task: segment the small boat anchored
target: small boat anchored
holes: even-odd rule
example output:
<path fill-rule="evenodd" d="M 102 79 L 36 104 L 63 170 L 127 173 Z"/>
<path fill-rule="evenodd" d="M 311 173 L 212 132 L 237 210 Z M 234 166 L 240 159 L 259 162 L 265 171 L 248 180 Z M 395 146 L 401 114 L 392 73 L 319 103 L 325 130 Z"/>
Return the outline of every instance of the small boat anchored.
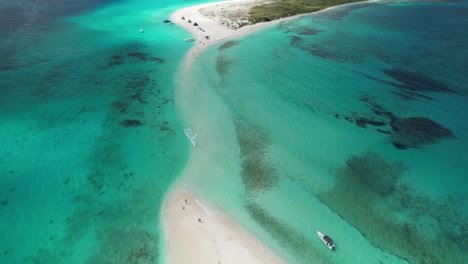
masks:
<path fill-rule="evenodd" d="M 184 128 L 184 132 L 188 139 L 189 139 L 193 146 L 196 146 L 197 144 L 196 140 L 197 136 L 197 134 L 190 128 Z"/>
<path fill-rule="evenodd" d="M 332 239 L 326 235 L 323 234 L 319 231 L 317 231 L 317 233 L 319 237 L 322 241 L 330 250 L 334 250 L 335 246 L 335 244 L 334 244 Z"/>
<path fill-rule="evenodd" d="M 184 41 L 187 42 L 193 42 L 194 40 L 194 38 L 185 38 Z"/>

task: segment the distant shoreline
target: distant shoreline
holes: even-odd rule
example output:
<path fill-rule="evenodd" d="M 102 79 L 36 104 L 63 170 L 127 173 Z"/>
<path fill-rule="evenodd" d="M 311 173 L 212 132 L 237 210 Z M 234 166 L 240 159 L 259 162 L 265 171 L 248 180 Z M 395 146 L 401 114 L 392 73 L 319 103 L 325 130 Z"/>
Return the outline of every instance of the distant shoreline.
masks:
<path fill-rule="evenodd" d="M 248 13 L 251 8 L 263 3 L 271 3 L 271 0 L 229 0 L 225 1 L 202 4 L 188 7 L 177 10 L 170 15 L 170 20 L 174 23 L 192 34 L 186 38 L 193 38 L 195 44 L 186 55 L 186 59 L 189 63 L 206 48 L 214 44 L 247 34 L 271 25 L 285 21 L 308 15 L 326 11 L 340 6 L 356 4 L 366 2 L 377 2 L 381 0 L 362 1 L 336 5 L 308 13 L 304 13 L 281 18 L 266 22 L 260 22 L 253 24 L 242 25 L 248 18 Z"/>

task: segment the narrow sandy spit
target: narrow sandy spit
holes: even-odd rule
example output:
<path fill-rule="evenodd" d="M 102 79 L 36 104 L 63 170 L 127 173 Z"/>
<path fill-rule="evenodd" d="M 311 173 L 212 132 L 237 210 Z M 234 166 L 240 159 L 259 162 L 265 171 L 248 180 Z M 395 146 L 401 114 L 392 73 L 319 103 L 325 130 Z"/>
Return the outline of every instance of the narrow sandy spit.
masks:
<path fill-rule="evenodd" d="M 165 263 L 191 263 L 195 264 L 200 263 L 234 263 L 287 263 L 267 248 L 259 241 L 224 213 L 214 208 L 206 202 L 202 202 L 185 190 L 180 189 L 172 190 L 166 200 L 166 205 L 164 209 L 165 228 L 167 239 L 167 254 Z"/>
<path fill-rule="evenodd" d="M 183 119 L 197 133 L 200 144 L 192 149 L 188 162 L 178 181 L 173 185 L 166 196 L 161 213 L 161 217 L 165 239 L 164 258 L 164 263 L 179 264 L 194 263 L 224 263 L 286 263 L 282 258 L 268 248 L 254 236 L 234 221 L 230 216 L 197 197 L 190 190 L 190 183 L 208 175 L 215 175 L 223 172 L 227 167 L 231 167 L 230 171 L 235 171 L 239 163 L 238 158 L 239 154 L 233 126 L 228 112 L 220 102 L 209 93 L 198 87 L 192 87 L 186 73 L 190 68 L 195 57 L 205 48 L 219 42 L 248 33 L 280 21 L 245 26 L 237 28 L 251 7 L 267 0 L 235 0 L 229 1 L 204 4 L 181 9 L 173 13 L 170 18 L 172 22 L 188 31 L 187 38 L 193 38 L 195 45 L 190 49 L 181 65 L 175 96 L 175 100 Z M 203 105 L 203 101 L 210 101 L 209 109 Z M 225 157 L 223 162 L 212 157 Z M 211 112 L 209 120 L 206 118 L 207 112 Z"/>
<path fill-rule="evenodd" d="M 226 214 L 207 202 L 195 197 L 190 187 L 192 183 L 206 180 L 221 174 L 233 176 L 233 184 L 240 179 L 240 155 L 234 126 L 229 111 L 221 100 L 208 89 L 194 85 L 189 74 L 194 58 L 204 49 L 216 43 L 240 36 L 282 21 L 296 18 L 305 14 L 253 25 L 247 25 L 239 28 L 239 24 L 244 23 L 248 9 L 260 3 L 271 2 L 271 0 L 232 0 L 192 6 L 178 10 L 171 15 L 170 20 L 188 31 L 187 38 L 193 38 L 195 45 L 190 49 L 180 67 L 176 81 L 177 88 L 174 93 L 174 99 L 181 116 L 181 120 L 198 134 L 197 140 L 199 144 L 192 148 L 189 159 L 184 170 L 168 192 L 161 208 L 161 220 L 165 241 L 163 251 L 164 263 L 177 264 L 220 263 L 288 263 L 260 241 Z"/>

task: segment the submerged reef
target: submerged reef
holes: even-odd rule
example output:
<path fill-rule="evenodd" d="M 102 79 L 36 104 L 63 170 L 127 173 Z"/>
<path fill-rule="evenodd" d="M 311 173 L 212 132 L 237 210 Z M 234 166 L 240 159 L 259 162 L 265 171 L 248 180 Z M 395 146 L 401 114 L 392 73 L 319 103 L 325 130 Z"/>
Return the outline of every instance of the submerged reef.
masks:
<path fill-rule="evenodd" d="M 238 119 L 235 123 L 237 136 L 239 143 L 242 161 L 241 174 L 243 184 L 246 191 L 245 209 L 252 219 L 260 225 L 265 231 L 269 233 L 274 240 L 293 254 L 295 258 L 295 263 L 309 263 L 312 258 L 314 263 L 323 264 L 333 263 L 326 255 L 322 254 L 315 248 L 310 246 L 315 236 L 307 236 L 296 230 L 291 226 L 272 215 L 260 204 L 256 202 L 257 197 L 263 193 L 267 192 L 277 186 L 280 177 L 271 163 L 270 165 L 268 147 L 271 144 L 267 137 L 255 128 Z"/>
<path fill-rule="evenodd" d="M 395 114 L 376 103 L 374 98 L 366 96 L 362 96 L 359 100 L 365 103 L 374 116 L 368 117 L 363 114 L 353 113 L 353 117 L 345 117 L 345 120 L 355 123 L 358 126 L 366 129 L 367 125 L 381 127 L 385 127 L 385 129 L 380 128 L 375 131 L 384 134 L 388 134 L 393 145 L 394 146 L 399 149 L 418 148 L 427 145 L 434 144 L 443 139 L 450 138 L 456 138 L 452 131 L 451 131 L 440 124 L 426 117 L 410 117 L 406 118 L 398 117 Z M 339 116 L 337 113 L 335 117 Z"/>
<path fill-rule="evenodd" d="M 134 127 L 143 125 L 144 124 L 140 121 L 135 119 L 126 119 L 128 120 L 124 120 L 120 122 L 121 126 L 126 127 Z"/>
<path fill-rule="evenodd" d="M 239 143 L 242 160 L 242 172 L 241 170 L 242 181 L 249 196 L 250 195 L 269 190 L 279 182 L 279 176 L 277 175 L 275 169 L 268 163 L 267 154 L 268 156 L 267 148 L 269 142 L 264 135 L 254 129 L 249 127 L 245 124 L 242 124 L 240 121 L 236 123 L 236 130 Z"/>
<path fill-rule="evenodd" d="M 373 245 L 396 256 L 409 263 L 462 263 L 466 260 L 468 249 L 468 219 L 461 213 L 457 207 L 462 197 L 450 197 L 434 200 L 417 192 L 400 180 L 405 172 L 405 165 L 399 161 L 393 162 L 374 152 L 368 152 L 361 155 L 353 156 L 347 159 L 345 166 L 337 170 L 337 183 L 332 189 L 317 194 L 318 198 L 331 209 L 356 228 Z"/>
<path fill-rule="evenodd" d="M 86 179 L 81 185 L 69 184 L 70 178 L 64 178 L 62 199 L 70 200 L 71 211 L 59 218 L 49 220 L 49 224 L 62 222 L 65 227 L 63 233 L 45 234 L 48 243 L 41 244 L 33 255 L 24 257 L 26 263 L 62 263 L 79 258 L 81 263 L 160 263 L 159 242 L 160 233 L 155 223 L 159 216 L 159 205 L 162 201 L 164 192 L 178 171 L 174 169 L 183 165 L 179 149 L 172 147 L 183 138 L 183 133 L 177 134 L 178 125 L 173 122 L 175 114 L 172 108 L 172 90 L 168 88 L 164 80 L 165 76 L 153 74 L 162 67 L 167 67 L 163 63 L 153 68 L 156 58 L 147 53 L 144 46 L 132 45 L 123 49 L 117 50 L 108 60 L 95 62 L 93 69 L 84 79 L 83 87 L 88 88 L 91 95 L 107 92 L 111 95 L 103 103 L 99 100 L 99 107 L 104 106 L 105 114 L 88 157 L 83 163 Z M 151 135 L 156 129 L 158 140 L 147 142 L 137 129 L 125 129 L 138 126 Z M 134 149 L 133 143 L 144 141 L 149 146 L 145 149 L 138 149 L 138 159 L 128 153 L 128 149 Z M 83 109 L 97 108 L 91 100 L 86 100 Z M 137 163 L 146 160 L 157 162 L 157 170 L 146 163 Z M 82 242 L 89 239 L 93 244 L 92 252 Z M 152 177 L 149 181 L 146 173 L 151 173 Z M 82 67 L 80 62 L 74 67 Z M 124 70 L 119 64 L 127 66 Z M 144 166 L 146 170 L 138 170 Z"/>
<path fill-rule="evenodd" d="M 401 68 L 394 68 L 390 69 L 381 69 L 381 71 L 394 80 L 389 81 L 366 74 L 361 74 L 365 77 L 371 80 L 379 82 L 387 85 L 391 85 L 399 90 L 388 92 L 391 94 L 395 95 L 404 100 L 415 100 L 422 99 L 431 101 L 435 100 L 434 93 L 455 93 L 457 92 L 441 81 L 422 73 L 409 71 Z"/>
<path fill-rule="evenodd" d="M 100 242 L 96 253 L 89 259 L 89 263 L 125 263 L 129 264 L 150 263 L 154 263 L 159 255 L 158 246 L 157 248 L 158 239 L 156 236 L 146 231 L 135 228 L 132 228 L 128 230 L 108 228 L 99 233 L 97 238 Z"/>
<path fill-rule="evenodd" d="M 394 193 L 396 188 L 397 183 L 405 170 L 404 164 L 400 162 L 393 164 L 388 163 L 380 156 L 373 152 L 369 152 L 361 156 L 356 156 L 349 158 L 346 162 L 346 164 L 352 173 L 353 177 L 361 184 L 366 185 L 381 196 L 384 197 Z"/>
<path fill-rule="evenodd" d="M 400 82 L 402 84 L 392 83 L 392 85 L 400 89 L 418 92 L 449 92 L 453 93 L 454 91 L 440 81 L 433 78 L 427 75 L 420 73 L 408 71 L 400 68 L 394 68 L 392 69 L 382 69 L 381 71 L 387 75 Z"/>
<path fill-rule="evenodd" d="M 305 236 L 283 222 L 271 215 L 257 203 L 250 201 L 246 203 L 246 209 L 250 216 L 260 225 L 280 244 L 295 254 L 297 263 L 310 263 L 311 258 L 316 263 L 332 263 L 331 259 L 326 259 L 325 255 L 319 253 L 315 248 L 310 246 L 311 241 Z"/>
<path fill-rule="evenodd" d="M 239 45 L 241 42 L 242 41 L 230 40 L 228 41 L 227 41 L 220 46 L 219 49 L 220 50 L 228 49 L 235 46 Z"/>
<path fill-rule="evenodd" d="M 228 41 L 221 45 L 218 49 L 218 55 L 216 59 L 216 69 L 218 74 L 223 81 L 223 83 L 230 69 L 234 62 L 234 60 L 226 55 L 225 51 L 230 48 L 240 44 L 240 41 Z"/>
<path fill-rule="evenodd" d="M 442 139 L 447 138 L 453 138 L 455 137 L 451 131 L 434 121 L 424 117 L 412 117 L 408 118 L 397 118 L 391 121 L 390 124 L 392 128 L 391 139 L 394 146 L 400 149 L 415 148 L 425 145 L 433 144 Z"/>
<path fill-rule="evenodd" d="M 164 63 L 165 61 L 165 59 L 160 58 L 151 56 L 150 57 L 148 53 L 138 52 L 129 52 L 127 55 L 127 57 L 130 57 L 138 59 L 143 61 L 147 61 L 147 60 L 156 62 L 160 63 Z"/>

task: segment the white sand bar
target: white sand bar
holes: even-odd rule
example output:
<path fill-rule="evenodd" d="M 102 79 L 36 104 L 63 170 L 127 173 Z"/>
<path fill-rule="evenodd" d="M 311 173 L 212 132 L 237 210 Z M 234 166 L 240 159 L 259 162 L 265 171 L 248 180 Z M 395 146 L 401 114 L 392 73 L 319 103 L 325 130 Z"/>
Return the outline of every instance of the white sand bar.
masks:
<path fill-rule="evenodd" d="M 163 214 L 163 221 L 167 242 L 167 251 L 165 263 L 177 264 L 218 263 L 226 264 L 233 263 L 242 263 L 246 264 L 255 263 L 287 263 L 267 248 L 258 240 L 234 221 L 226 214 L 216 210 L 205 202 L 201 202 L 187 192 L 182 190 L 172 191 L 167 198 Z"/>
<path fill-rule="evenodd" d="M 206 168 L 220 173 L 226 169 L 217 163 L 212 156 L 230 156 L 224 152 L 225 148 L 232 149 L 234 156 L 238 156 L 235 146 L 226 146 L 222 144 L 237 144 L 235 139 L 225 139 L 226 133 L 219 134 L 232 125 L 225 116 L 222 105 L 216 112 L 216 118 L 212 114 L 210 118 L 219 119 L 214 129 L 209 127 L 212 122 L 207 124 L 205 119 L 198 119 L 207 115 L 198 112 L 200 108 L 192 104 L 198 101 L 191 97 L 194 90 L 182 84 L 176 92 L 177 102 L 179 111 L 190 113 L 189 122 L 193 122 L 192 126 L 200 136 L 200 145 L 193 149 L 187 165 L 178 182 L 169 190 L 162 208 L 161 217 L 165 238 L 164 263 L 177 264 L 204 264 L 211 263 L 218 264 L 241 263 L 245 264 L 264 263 L 287 263 L 285 261 L 225 213 L 218 210 L 206 202 L 201 202 L 191 195 L 186 187 L 190 186 L 189 182 L 208 174 Z M 212 44 L 245 34 L 271 24 L 271 22 L 244 26 L 239 28 L 239 23 L 244 23 L 249 9 L 265 0 L 239 0 L 204 4 L 181 9 L 173 13 L 170 17 L 171 21 L 189 31 L 187 38 L 191 37 L 195 39 L 193 48 L 189 50 L 183 65 L 185 69 L 189 69 L 194 58 L 205 48 Z M 179 82 L 184 83 L 185 74 L 179 75 Z M 206 131 L 210 131 L 209 140 L 206 140 Z M 205 99 L 210 96 L 205 94 Z"/>
<path fill-rule="evenodd" d="M 248 25 L 240 26 L 241 24 L 246 23 L 249 10 L 253 7 L 262 4 L 273 2 L 272 0 L 231 0 L 227 1 L 210 3 L 192 6 L 178 10 L 171 14 L 170 18 L 173 23 L 189 31 L 193 36 L 187 36 L 195 39 L 195 45 L 189 52 L 188 57 L 190 60 L 197 56 L 204 48 L 215 43 L 245 34 L 266 26 L 284 20 L 281 19 L 270 22 L 259 23 L 252 25 Z M 193 26 L 195 22 L 198 26 Z"/>
<path fill-rule="evenodd" d="M 189 31 L 187 38 L 195 38 L 194 45 L 189 51 L 183 64 L 177 80 L 179 84 L 175 92 L 175 101 L 181 116 L 199 136 L 200 144 L 193 148 L 185 168 L 177 182 L 168 192 L 161 210 L 161 221 L 165 235 L 164 262 L 172 264 L 207 264 L 212 263 L 216 264 L 239 263 L 247 264 L 258 263 L 287 263 L 284 260 L 226 214 L 216 209 L 206 202 L 197 200 L 189 191 L 192 182 L 196 182 L 207 175 L 216 175 L 229 172 L 234 173 L 240 161 L 236 160 L 239 156 L 234 129 L 224 105 L 201 87 L 190 86 L 191 81 L 184 71 L 189 70 L 194 58 L 205 48 L 213 44 L 246 34 L 263 27 L 302 15 L 277 20 L 270 22 L 239 26 L 246 22 L 248 11 L 251 7 L 264 3 L 273 2 L 269 0 L 230 0 L 193 6 L 177 10 L 170 17 L 171 21 Z M 210 108 L 204 108 L 203 104 L 210 101 Z M 199 97 L 205 99 L 200 101 Z"/>

